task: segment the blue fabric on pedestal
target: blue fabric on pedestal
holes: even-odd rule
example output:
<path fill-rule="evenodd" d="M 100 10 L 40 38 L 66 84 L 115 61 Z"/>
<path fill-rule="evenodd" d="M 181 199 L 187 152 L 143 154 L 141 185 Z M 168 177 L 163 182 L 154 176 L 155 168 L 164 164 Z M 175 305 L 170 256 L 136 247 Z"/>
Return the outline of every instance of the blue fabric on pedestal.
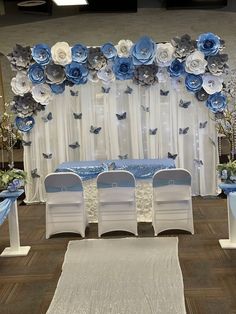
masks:
<path fill-rule="evenodd" d="M 231 192 L 236 192 L 236 185 L 235 183 L 229 184 L 231 183 L 221 183 L 220 185 L 219 183 L 219 188 L 223 190 L 226 195 L 227 195 Z"/>
<path fill-rule="evenodd" d="M 2 191 L 0 194 L 0 198 L 6 198 L 1 202 L 0 203 L 0 225 L 3 223 L 7 216 L 11 208 L 12 203 L 25 191 L 21 189 L 15 192 L 10 192 L 7 190 Z"/>

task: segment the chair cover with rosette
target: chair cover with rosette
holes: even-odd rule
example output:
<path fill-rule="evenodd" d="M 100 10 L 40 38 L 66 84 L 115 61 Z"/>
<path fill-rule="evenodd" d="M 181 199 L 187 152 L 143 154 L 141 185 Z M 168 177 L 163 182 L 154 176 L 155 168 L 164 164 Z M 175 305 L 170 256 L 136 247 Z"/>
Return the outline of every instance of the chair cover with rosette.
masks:
<path fill-rule="evenodd" d="M 185 230 L 194 233 L 192 207 L 191 184 L 191 174 L 187 170 L 183 169 L 167 169 L 165 170 L 160 170 L 155 173 L 153 177 L 153 198 L 152 219 L 152 223 L 154 228 L 155 236 L 161 232 L 166 230 L 175 229 Z"/>
<path fill-rule="evenodd" d="M 46 238 L 48 239 L 51 235 L 59 233 L 68 232 L 79 233 L 83 238 L 85 235 L 85 230 L 88 223 L 87 215 L 85 210 L 83 192 L 83 188 L 82 181 L 79 175 L 70 172 L 65 173 L 61 172 L 62 173 L 52 173 L 47 175 L 45 179 L 46 201 Z"/>
<path fill-rule="evenodd" d="M 117 230 L 127 231 L 137 235 L 137 217 L 135 197 L 135 179 L 132 173 L 123 170 L 119 171 L 113 170 L 115 171 L 110 171 L 99 174 L 97 178 L 98 200 L 98 235 L 99 237 L 104 233 L 112 231 L 119 231 Z"/>

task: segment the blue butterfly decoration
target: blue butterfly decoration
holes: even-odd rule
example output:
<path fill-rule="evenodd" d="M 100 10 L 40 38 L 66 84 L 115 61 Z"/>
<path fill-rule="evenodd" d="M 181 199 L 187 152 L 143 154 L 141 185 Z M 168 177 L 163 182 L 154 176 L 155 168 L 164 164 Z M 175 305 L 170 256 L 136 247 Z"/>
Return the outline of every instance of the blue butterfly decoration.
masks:
<path fill-rule="evenodd" d="M 77 140 L 76 142 L 69 144 L 69 146 L 70 148 L 75 149 L 81 146 L 80 145 Z"/>
<path fill-rule="evenodd" d="M 22 140 L 22 145 L 25 146 L 31 146 L 32 142 L 30 141 L 26 141 Z"/>
<path fill-rule="evenodd" d="M 42 153 L 43 157 L 46 159 L 52 159 L 52 153 Z"/>
<path fill-rule="evenodd" d="M 169 92 L 169 90 L 165 91 L 164 92 L 161 88 L 160 91 L 160 95 L 163 96 L 168 96 Z"/>
<path fill-rule="evenodd" d="M 42 119 L 45 123 L 52 120 L 53 118 L 52 114 L 50 111 L 47 115 L 42 117 Z"/>
<path fill-rule="evenodd" d="M 179 103 L 179 107 L 186 109 L 189 109 L 187 108 L 191 105 L 191 101 L 188 101 L 186 102 L 181 99 Z"/>
<path fill-rule="evenodd" d="M 98 133 L 100 132 L 102 128 L 100 127 L 94 127 L 91 125 L 90 129 L 90 133 L 96 134 L 100 134 Z"/>
<path fill-rule="evenodd" d="M 134 91 L 133 90 L 130 86 L 127 86 L 126 91 L 125 89 L 124 93 L 129 94 L 130 94 Z"/>
<path fill-rule="evenodd" d="M 110 91 L 110 87 L 106 87 L 102 86 L 101 88 L 103 93 L 104 93 L 108 94 Z"/>
<path fill-rule="evenodd" d="M 34 178 L 39 178 L 40 176 L 37 172 L 37 168 L 36 168 L 32 170 L 31 171 L 31 177 Z"/>
<path fill-rule="evenodd" d="M 203 161 L 202 160 L 194 159 L 194 162 L 199 166 L 203 165 Z"/>
<path fill-rule="evenodd" d="M 118 155 L 118 158 L 122 160 L 124 159 L 128 159 L 128 154 L 124 154 L 126 155 Z"/>
<path fill-rule="evenodd" d="M 78 91 L 76 91 L 76 92 L 70 89 L 70 92 L 71 96 L 76 97 L 78 96 Z"/>
<path fill-rule="evenodd" d="M 149 131 L 149 135 L 156 135 L 158 128 L 151 129 L 150 127 Z"/>
<path fill-rule="evenodd" d="M 204 122 L 200 122 L 199 124 L 199 128 L 205 128 L 208 122 L 206 121 Z"/>
<path fill-rule="evenodd" d="M 73 113 L 74 119 L 82 119 L 82 113 L 77 114 L 79 113 Z"/>
<path fill-rule="evenodd" d="M 148 107 L 143 106 L 145 105 L 141 105 L 141 106 L 143 110 L 143 111 L 148 112 L 150 112 L 150 108 Z"/>
<path fill-rule="evenodd" d="M 184 135 L 188 133 L 189 129 L 189 127 L 185 127 L 187 128 L 179 128 L 179 134 L 184 134 Z"/>
<path fill-rule="evenodd" d="M 126 119 L 126 112 L 121 113 L 123 114 L 116 114 L 118 120 L 122 120 Z"/>
<path fill-rule="evenodd" d="M 169 151 L 168 154 L 168 158 L 170 158 L 174 160 L 175 160 L 178 155 L 179 154 L 171 154 Z"/>

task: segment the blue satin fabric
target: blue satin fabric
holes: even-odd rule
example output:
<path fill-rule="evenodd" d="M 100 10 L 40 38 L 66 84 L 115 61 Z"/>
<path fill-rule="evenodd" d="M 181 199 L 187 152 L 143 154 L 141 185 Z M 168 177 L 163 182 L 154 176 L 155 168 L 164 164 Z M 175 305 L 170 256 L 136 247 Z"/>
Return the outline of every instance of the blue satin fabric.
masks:
<path fill-rule="evenodd" d="M 61 164 L 56 168 L 55 172 L 72 172 L 76 173 L 80 176 L 82 180 L 86 180 L 96 178 L 99 173 L 106 171 L 108 171 L 109 165 L 114 162 L 114 170 L 125 170 L 130 172 L 134 175 L 136 179 L 147 179 L 152 178 L 156 171 L 163 169 L 175 168 L 175 163 L 173 159 L 165 158 L 167 159 L 126 159 L 122 160 L 88 161 L 69 162 L 65 162 Z"/>
<path fill-rule="evenodd" d="M 10 192 L 6 190 L 1 192 L 0 195 L 1 198 L 6 198 L 1 202 L 0 203 L 0 225 L 3 223 L 7 216 L 11 208 L 12 203 L 25 191 L 21 189 L 15 192 Z"/>
<path fill-rule="evenodd" d="M 235 183 L 231 184 L 227 183 L 221 183 L 220 185 L 219 183 L 219 188 L 223 190 L 226 195 L 227 195 L 231 192 L 236 192 L 236 185 Z"/>

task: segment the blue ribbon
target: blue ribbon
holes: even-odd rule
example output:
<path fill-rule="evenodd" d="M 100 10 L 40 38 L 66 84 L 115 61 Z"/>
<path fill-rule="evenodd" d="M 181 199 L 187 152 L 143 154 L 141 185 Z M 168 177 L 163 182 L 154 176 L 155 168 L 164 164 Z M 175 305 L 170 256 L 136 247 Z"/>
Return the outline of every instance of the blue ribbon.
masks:
<path fill-rule="evenodd" d="M 4 199 L 0 204 L 0 225 L 3 224 L 4 220 L 6 219 L 9 212 L 11 208 L 12 203 L 16 200 L 14 199 L 6 198 L 8 199 Z"/>

